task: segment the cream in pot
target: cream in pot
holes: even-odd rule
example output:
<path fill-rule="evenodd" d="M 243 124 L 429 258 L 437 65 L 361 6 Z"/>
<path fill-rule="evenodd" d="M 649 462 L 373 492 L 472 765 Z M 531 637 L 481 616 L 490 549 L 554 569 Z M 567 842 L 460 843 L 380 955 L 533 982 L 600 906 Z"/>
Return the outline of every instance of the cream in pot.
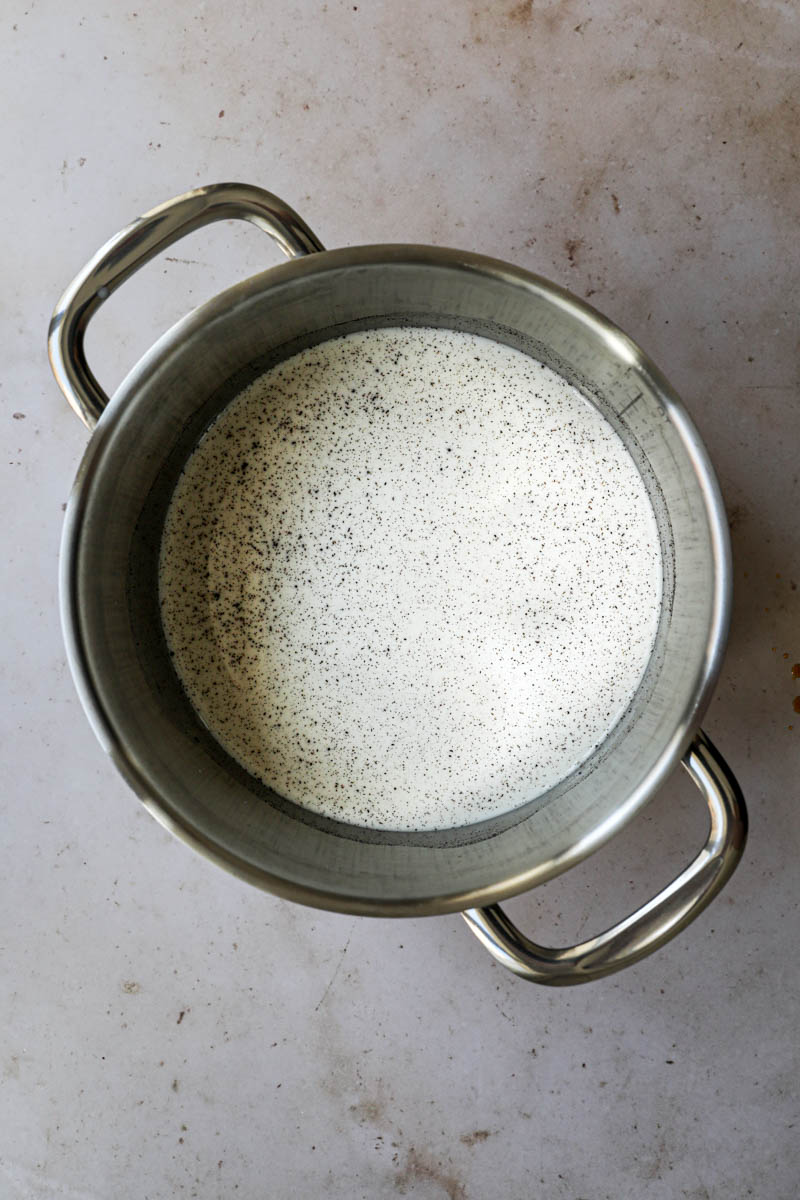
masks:
<path fill-rule="evenodd" d="M 511 810 L 565 779 L 608 735 L 634 696 L 652 652 L 660 612 L 662 565 L 656 521 L 642 478 L 619 436 L 595 407 L 556 373 L 520 351 L 477 335 L 444 329 L 385 328 L 352 333 L 302 351 L 255 380 L 218 416 L 183 469 L 167 515 L 160 565 L 161 612 L 174 665 L 197 712 L 221 743 L 247 770 L 283 796 L 321 815 L 380 830 L 432 830 L 464 825 Z"/>

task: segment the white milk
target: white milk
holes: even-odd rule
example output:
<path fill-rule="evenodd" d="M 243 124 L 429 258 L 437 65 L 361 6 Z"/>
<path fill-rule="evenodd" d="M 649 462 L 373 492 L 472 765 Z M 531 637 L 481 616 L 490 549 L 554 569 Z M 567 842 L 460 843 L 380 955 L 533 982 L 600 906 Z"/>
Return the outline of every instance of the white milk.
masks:
<path fill-rule="evenodd" d="M 655 519 L 642 479 L 622 442 L 599 412 L 560 376 L 522 353 L 476 335 L 438 329 L 398 328 L 353 333 L 304 351 L 271 370 L 236 397 L 213 424 L 186 465 L 168 511 L 160 562 L 161 611 L 174 664 L 192 704 L 217 739 L 248 771 L 287 798 L 320 814 L 377 829 L 426 830 L 463 825 L 508 811 L 563 780 L 601 743 L 629 706 L 652 652 L 661 600 L 661 559 Z"/>

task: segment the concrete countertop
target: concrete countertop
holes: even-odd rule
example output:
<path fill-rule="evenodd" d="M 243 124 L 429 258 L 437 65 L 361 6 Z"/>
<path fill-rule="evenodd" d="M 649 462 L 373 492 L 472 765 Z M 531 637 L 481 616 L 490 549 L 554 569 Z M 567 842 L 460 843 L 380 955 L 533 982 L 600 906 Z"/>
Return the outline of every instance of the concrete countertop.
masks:
<path fill-rule="evenodd" d="M 798 786 L 800 618 L 798 350 L 800 13 L 780 0 L 543 2 L 467 6 L 456 3 L 187 3 L 7 0 L 2 13 L 4 216 L 2 357 L 4 645 L 0 722 L 3 829 L 0 1037 L 0 1197 L 60 1200 L 413 1196 L 433 1200 L 793 1199 L 800 1168 L 797 1067 Z M 57 606 L 57 559 L 62 512 L 87 436 L 58 393 L 43 352 L 48 319 L 61 290 L 107 237 L 150 206 L 199 184 L 232 178 L 260 184 L 285 197 L 329 246 L 388 240 L 451 244 L 517 262 L 587 297 L 645 347 L 681 393 L 709 448 L 728 506 L 735 558 L 735 605 L 729 652 L 705 726 L 740 776 L 753 823 L 745 860 L 722 896 L 677 940 L 629 971 L 575 991 L 550 991 L 520 982 L 493 963 L 457 916 L 404 922 L 357 919 L 302 909 L 254 890 L 189 853 L 147 815 L 104 757 L 83 714 L 65 664 Z M 687 863 L 704 836 L 703 806 L 688 779 L 677 777 L 620 836 L 575 870 L 509 906 L 533 937 L 558 944 L 588 936 L 641 902 Z M 92 324 L 87 354 L 109 390 L 164 327 L 225 285 L 278 261 L 277 250 L 254 229 L 228 225 L 196 233 L 132 279 Z"/>

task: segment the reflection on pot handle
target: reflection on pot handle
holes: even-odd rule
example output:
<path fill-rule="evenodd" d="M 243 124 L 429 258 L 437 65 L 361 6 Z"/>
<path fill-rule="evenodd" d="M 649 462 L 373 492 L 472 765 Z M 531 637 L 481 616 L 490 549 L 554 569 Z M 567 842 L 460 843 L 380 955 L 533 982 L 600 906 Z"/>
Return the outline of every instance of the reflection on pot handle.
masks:
<path fill-rule="evenodd" d="M 711 822 L 708 840 L 698 856 L 669 886 L 636 912 L 608 930 L 580 944 L 560 949 L 538 946 L 521 933 L 498 905 L 466 911 L 462 914 L 472 930 L 497 961 L 526 980 L 554 986 L 564 986 L 588 982 L 626 967 L 653 952 L 688 925 L 720 891 L 740 860 L 747 834 L 747 814 L 742 793 L 728 766 L 702 731 L 698 732 L 682 763 L 707 800 Z"/>
<path fill-rule="evenodd" d="M 50 362 L 58 384 L 71 406 L 89 429 L 93 429 L 109 399 L 86 363 L 83 341 L 88 322 L 99 307 L 130 275 L 177 240 L 211 222 L 236 218 L 250 221 L 271 236 L 289 258 L 323 250 L 323 246 L 295 211 L 276 196 L 262 189 L 240 183 L 223 183 L 199 188 L 166 202 L 142 216 L 107 242 L 73 281 L 59 301 L 50 324 L 48 343 Z"/>

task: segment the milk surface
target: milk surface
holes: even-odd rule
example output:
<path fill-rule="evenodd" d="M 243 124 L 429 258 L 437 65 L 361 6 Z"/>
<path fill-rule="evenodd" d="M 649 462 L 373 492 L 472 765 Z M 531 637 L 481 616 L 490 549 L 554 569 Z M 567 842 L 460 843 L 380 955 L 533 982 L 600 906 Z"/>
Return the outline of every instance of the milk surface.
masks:
<path fill-rule="evenodd" d="M 619 437 L 595 407 L 553 371 L 522 353 L 476 335 L 439 329 L 401 328 L 358 332 L 309 348 L 271 370 L 238 395 L 210 427 L 183 470 L 168 511 L 160 557 L 160 601 L 164 629 L 174 666 L 196 711 L 224 748 L 252 774 L 298 805 L 346 822 L 386 830 L 426 830 L 459 826 L 508 811 L 563 780 L 603 741 L 630 704 L 651 655 L 660 609 L 662 566 L 655 518 L 641 477 Z"/>

